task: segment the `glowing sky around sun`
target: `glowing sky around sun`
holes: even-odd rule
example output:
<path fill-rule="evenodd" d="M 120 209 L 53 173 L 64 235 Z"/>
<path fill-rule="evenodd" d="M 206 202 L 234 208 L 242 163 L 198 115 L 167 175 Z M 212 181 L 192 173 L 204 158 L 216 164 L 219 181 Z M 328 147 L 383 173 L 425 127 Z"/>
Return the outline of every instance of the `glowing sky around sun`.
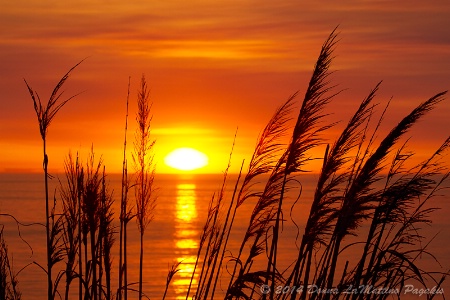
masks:
<path fill-rule="evenodd" d="M 238 128 L 231 171 L 237 171 L 243 158 L 249 158 L 258 135 L 277 106 L 299 89 L 301 100 L 322 43 L 334 27 L 339 24 L 340 39 L 332 69 L 337 71 L 331 79 L 344 90 L 329 107 L 332 120 L 345 120 L 358 103 L 378 81 L 384 80 L 378 99 L 383 102 L 394 96 L 387 120 L 390 126 L 416 105 L 436 93 L 450 88 L 450 4 L 446 1 L 413 1 L 406 4 L 401 1 L 325 1 L 317 3 L 294 0 L 278 1 L 239 0 L 235 1 L 55 1 L 2 1 L 0 16 L 0 171 L 39 171 L 41 164 L 41 144 L 35 115 L 23 78 L 46 99 L 61 76 L 80 60 L 87 58 L 75 71 L 67 83 L 65 95 L 81 93 L 58 114 L 50 127 L 48 148 L 51 170 L 62 171 L 64 158 L 69 150 L 78 151 L 85 157 L 92 144 L 96 153 L 103 155 L 106 167 L 119 173 L 121 165 L 128 77 L 131 76 L 130 108 L 128 137 L 130 150 L 134 136 L 135 102 L 140 76 L 145 72 L 153 101 L 152 134 L 157 141 L 155 145 L 157 172 L 175 172 L 163 163 L 163 159 L 171 150 L 182 147 L 194 148 L 208 155 L 209 163 L 200 171 L 218 173 L 226 168 L 235 133 Z M 437 147 L 448 135 L 450 108 L 449 100 L 424 120 L 416 133 L 418 149 L 430 151 Z"/>

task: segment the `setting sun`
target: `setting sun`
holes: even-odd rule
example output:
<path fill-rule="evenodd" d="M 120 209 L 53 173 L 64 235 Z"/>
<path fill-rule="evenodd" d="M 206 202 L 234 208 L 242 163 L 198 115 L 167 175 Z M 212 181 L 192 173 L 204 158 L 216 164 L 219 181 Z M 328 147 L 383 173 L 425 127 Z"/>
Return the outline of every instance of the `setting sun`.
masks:
<path fill-rule="evenodd" d="M 184 171 L 189 171 L 201 168 L 208 164 L 208 157 L 203 153 L 199 151 L 192 148 L 178 148 L 169 153 L 164 159 L 165 164 L 173 168 Z"/>

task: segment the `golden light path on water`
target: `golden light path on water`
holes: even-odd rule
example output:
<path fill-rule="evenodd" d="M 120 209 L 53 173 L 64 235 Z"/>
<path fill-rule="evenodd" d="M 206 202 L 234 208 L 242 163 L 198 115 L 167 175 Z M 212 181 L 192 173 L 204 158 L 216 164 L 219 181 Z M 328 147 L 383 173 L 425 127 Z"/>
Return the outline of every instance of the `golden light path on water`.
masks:
<path fill-rule="evenodd" d="M 185 299 L 187 290 L 189 285 L 196 260 L 196 256 L 192 254 L 198 247 L 198 242 L 199 232 L 195 227 L 194 222 L 197 220 L 198 216 L 196 204 L 196 184 L 178 184 L 177 187 L 176 212 L 175 227 L 175 235 L 174 239 L 177 258 L 177 262 L 181 262 L 178 268 L 179 270 L 176 277 L 173 282 L 177 296 L 177 299 Z M 192 285 L 195 286 L 197 282 L 197 274 L 193 280 Z"/>

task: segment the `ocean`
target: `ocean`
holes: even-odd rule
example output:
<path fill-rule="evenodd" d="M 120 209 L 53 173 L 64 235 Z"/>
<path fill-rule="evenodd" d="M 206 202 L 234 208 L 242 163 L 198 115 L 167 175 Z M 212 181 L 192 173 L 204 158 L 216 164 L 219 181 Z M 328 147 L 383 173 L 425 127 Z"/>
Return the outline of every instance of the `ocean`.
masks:
<path fill-rule="evenodd" d="M 220 191 L 224 175 L 162 175 L 156 174 L 157 205 L 154 211 L 154 217 L 145 234 L 144 271 L 143 291 L 150 299 L 162 299 L 168 272 L 172 265 L 179 263 L 180 271 L 176 273 L 169 288 L 166 299 L 184 299 L 196 258 L 200 234 L 207 216 L 208 204 L 214 194 Z M 45 219 L 44 183 L 42 174 L 0 174 L 0 224 L 3 228 L 4 237 L 13 266 L 14 271 L 18 274 L 19 288 L 24 299 L 46 299 L 46 275 L 40 266 L 45 266 L 45 231 L 42 225 Z M 291 193 L 284 203 L 285 208 L 283 230 L 279 247 L 280 258 L 277 263 L 280 269 L 288 268 L 296 256 L 299 242 L 296 238 L 302 231 L 308 214 L 317 176 L 310 174 L 299 176 L 298 189 L 301 183 L 301 195 L 296 203 L 298 193 Z M 433 214 L 431 226 L 423 226 L 422 234 L 426 237 L 425 243 L 433 239 L 427 249 L 438 259 L 439 264 L 429 255 L 423 254 L 418 264 L 430 271 L 444 272 L 450 270 L 450 260 L 448 256 L 450 244 L 450 199 L 448 191 L 442 191 L 444 196 L 432 199 L 431 206 L 442 208 Z M 227 249 L 222 272 L 225 278 L 231 266 L 231 255 L 235 255 L 248 225 L 249 217 L 256 200 L 250 199 L 238 211 Z M 129 224 L 128 271 L 128 283 L 136 283 L 138 279 L 139 253 L 139 237 L 136 223 L 133 219 Z M 114 174 L 106 177 L 115 199 L 114 212 L 119 212 L 120 175 Z M 58 174 L 51 182 L 51 199 L 55 195 L 59 199 L 58 178 L 63 181 L 64 175 Z M 234 187 L 236 176 L 230 175 L 226 188 L 225 198 L 230 200 Z M 356 246 L 344 250 L 341 255 L 351 262 L 355 259 Z M 118 249 L 113 255 L 114 269 L 112 275 L 114 287 L 117 287 L 117 275 Z M 426 299 L 425 294 L 420 297 L 412 290 L 400 297 L 403 299 Z M 220 299 L 220 290 L 226 288 L 228 281 L 224 279 L 218 282 Z M 450 293 L 450 279 L 442 285 L 444 292 Z M 349 243 L 365 237 L 354 237 L 344 242 Z M 130 299 L 137 299 L 137 294 L 130 290 Z M 64 266 L 61 262 L 54 270 L 62 270 Z M 74 292 L 77 288 L 77 281 L 71 286 Z M 418 282 L 410 282 L 415 287 L 420 288 Z M 118 233 L 114 249 L 118 248 Z M 64 279 L 59 289 L 63 291 Z M 137 289 L 137 285 L 132 285 L 131 289 Z M 198 278 L 198 274 L 194 279 L 194 285 Z M 21 224 L 16 223 L 16 218 Z"/>

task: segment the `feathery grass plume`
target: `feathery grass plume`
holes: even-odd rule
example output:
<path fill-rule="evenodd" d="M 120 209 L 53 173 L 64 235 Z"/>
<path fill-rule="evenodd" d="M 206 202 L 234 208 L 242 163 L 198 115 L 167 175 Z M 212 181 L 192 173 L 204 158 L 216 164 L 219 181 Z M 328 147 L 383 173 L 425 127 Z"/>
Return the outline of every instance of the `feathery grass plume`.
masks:
<path fill-rule="evenodd" d="M 249 167 L 237 196 L 236 204 L 227 230 L 228 221 L 231 209 L 234 203 L 235 191 L 233 195 L 226 218 L 223 232 L 227 231 L 219 266 L 221 268 L 229 238 L 237 210 L 247 199 L 254 197 L 260 197 L 262 193 L 251 191 L 252 186 L 256 184 L 255 180 L 258 176 L 269 173 L 275 168 L 284 146 L 280 139 L 284 137 L 288 128 L 287 124 L 290 120 L 290 114 L 293 108 L 294 100 L 297 94 L 296 92 L 281 106 L 277 109 L 260 135 L 256 144 L 255 149 L 249 164 Z M 236 267 L 242 252 L 242 248 L 235 262 L 234 270 L 230 280 L 231 283 L 236 272 Z M 213 291 L 213 296 L 218 279 L 219 272 L 217 274 Z M 236 183 L 235 190 L 236 190 L 239 179 Z"/>
<path fill-rule="evenodd" d="M 391 131 L 381 142 L 374 152 L 366 160 L 361 162 L 362 166 L 358 171 L 345 193 L 338 215 L 335 228 L 329 245 L 328 258 L 324 261 L 328 267 L 322 270 L 321 278 L 326 279 L 326 288 L 332 288 L 341 243 L 344 237 L 349 234 L 354 234 L 354 230 L 358 228 L 359 224 L 365 219 L 368 219 L 374 208 L 374 203 L 377 199 L 376 194 L 370 193 L 374 183 L 380 180 L 379 174 L 384 168 L 383 163 L 393 147 L 404 133 L 426 113 L 432 109 L 436 104 L 443 100 L 444 93 L 440 93 L 421 104 L 408 115 L 396 126 Z M 325 299 L 330 298 L 327 295 Z"/>
<path fill-rule="evenodd" d="M 66 185 L 61 184 L 60 192 L 62 200 L 62 214 L 60 218 L 55 219 L 56 214 L 53 207 L 51 216 L 53 232 L 50 239 L 54 248 L 53 264 L 65 258 L 66 262 L 66 269 L 58 275 L 55 281 L 54 298 L 58 292 L 57 285 L 65 273 L 66 278 L 65 299 L 68 299 L 70 283 L 76 277 L 80 278 L 79 297 L 86 299 L 111 299 L 111 270 L 112 260 L 111 253 L 114 240 L 113 213 L 112 209 L 113 199 L 106 182 L 106 173 L 101 158 L 96 164 L 93 146 L 85 167 L 80 163 L 78 153 L 75 162 L 70 153 L 65 162 L 66 178 Z M 74 271 L 77 262 L 79 266 L 78 272 Z M 103 165 L 103 173 L 100 172 Z M 82 250 L 84 244 L 84 255 Z"/>
<path fill-rule="evenodd" d="M 356 201 L 361 196 L 367 194 L 370 189 L 372 184 L 380 179 L 378 175 L 383 168 L 383 163 L 392 148 L 403 134 L 426 113 L 430 111 L 434 106 L 443 100 L 444 92 L 436 95 L 420 105 L 407 116 L 386 136 L 372 155 L 362 164 L 363 166 L 352 182 L 345 196 L 346 200 L 351 201 Z M 342 216 L 342 220 L 346 226 L 339 228 L 339 232 L 344 235 L 348 233 L 348 231 L 357 227 L 357 224 L 360 219 L 346 219 Z M 348 205 L 349 211 L 341 210 L 344 215 L 353 212 L 359 212 L 357 207 Z M 369 199 L 360 199 L 364 201 Z"/>
<path fill-rule="evenodd" d="M 303 285 L 307 286 L 309 282 L 313 251 L 319 244 L 326 245 L 327 237 L 333 232 L 332 227 L 336 218 L 336 213 L 341 197 L 336 195 L 350 176 L 351 170 L 345 169 L 345 164 L 351 160 L 350 153 L 358 145 L 364 133 L 364 128 L 361 128 L 371 115 L 373 106 L 371 104 L 379 87 L 380 82 L 361 103 L 359 107 L 331 148 L 327 146 L 323 163 L 322 169 L 320 173 L 309 215 L 304 231 L 296 263 L 287 281 L 288 285 L 299 286 L 301 281 Z M 306 289 L 301 295 L 301 299 L 306 299 Z M 293 300 L 298 294 L 292 292 L 291 299 Z M 303 270 L 306 267 L 303 280 L 301 278 Z"/>
<path fill-rule="evenodd" d="M 283 150 L 286 145 L 282 143 L 281 139 L 285 137 L 286 133 L 289 128 L 287 124 L 291 119 L 290 115 L 293 109 L 294 101 L 298 93 L 295 93 L 281 106 L 277 109 L 260 135 L 256 144 L 255 149 L 249 164 L 248 170 L 238 195 L 237 207 L 241 206 L 248 198 L 255 197 L 259 197 L 261 193 L 249 191 L 255 183 L 253 182 L 256 177 L 260 175 L 271 173 L 276 166 Z"/>
<path fill-rule="evenodd" d="M 285 171 L 284 167 L 286 162 L 287 153 L 283 153 L 272 172 L 266 184 L 264 189 L 255 206 L 250 217 L 249 225 L 239 249 L 237 257 L 232 259 L 235 261 L 225 299 L 229 299 L 243 297 L 244 291 L 249 288 L 245 280 L 252 277 L 245 274 L 249 272 L 255 258 L 264 252 L 268 231 L 270 227 L 274 225 L 278 202 L 285 177 Z M 248 246 L 250 250 L 245 260 L 241 259 L 245 246 L 253 240 L 253 243 Z M 271 275 L 266 272 L 260 272 L 259 275 L 265 275 L 264 280 Z M 239 266 L 239 271 L 236 277 L 237 266 Z"/>
<path fill-rule="evenodd" d="M 217 284 L 229 238 L 237 210 L 242 203 L 249 198 L 258 196 L 258 192 L 250 192 L 249 189 L 253 185 L 252 180 L 258 176 L 267 173 L 273 168 L 274 160 L 278 151 L 280 151 L 280 144 L 277 143 L 279 138 L 282 137 L 285 130 L 285 125 L 288 121 L 288 117 L 292 104 L 293 96 L 281 107 L 278 109 L 265 128 L 257 144 L 256 148 L 249 165 L 249 169 L 245 177 L 237 196 L 237 200 L 235 205 L 236 194 L 242 173 L 243 161 L 234 189 L 220 237 L 218 241 L 219 249 L 222 248 L 221 256 L 216 256 L 214 264 L 219 260 L 219 265 L 216 273 L 214 267 L 212 274 L 215 274 L 214 285 L 213 285 L 211 298 L 213 298 L 215 293 Z M 234 209 L 231 216 L 231 211 L 234 206 Z M 236 132 L 234 140 L 236 139 Z M 230 156 L 231 158 L 232 150 Z M 233 143 L 234 150 L 234 141 Z"/>
<path fill-rule="evenodd" d="M 79 161 L 78 152 L 74 161 L 71 152 L 65 160 L 64 168 L 65 166 L 66 183 L 64 186 L 62 182 L 60 182 L 60 194 L 62 202 L 63 216 L 63 239 L 66 262 L 66 271 L 65 269 L 66 284 L 64 296 L 64 300 L 68 300 L 70 285 L 77 276 L 75 271 L 77 256 L 80 247 L 80 235 L 79 220 L 81 212 L 79 203 L 83 192 L 83 169 Z M 80 282 L 81 284 L 81 276 L 82 272 L 79 272 Z M 79 260 L 80 266 L 81 268 L 81 260 Z"/>
<path fill-rule="evenodd" d="M 387 208 L 388 206 L 394 208 L 395 204 L 393 206 L 388 203 L 392 200 L 394 204 L 397 200 L 395 194 L 405 199 L 410 199 L 411 196 L 415 197 L 416 193 L 411 194 L 407 190 L 410 170 L 406 171 L 404 169 L 405 164 L 413 155 L 413 153 L 404 153 L 406 143 L 404 143 L 397 151 L 392 162 L 388 173 L 386 177 L 386 183 L 381 193 L 378 198 L 378 205 L 375 209 L 372 219 L 366 242 L 360 259 L 354 274 L 349 274 L 353 277 L 351 279 L 355 284 L 355 286 L 359 286 L 368 254 L 372 252 L 371 258 L 366 272 L 372 268 L 376 254 L 379 250 L 379 243 L 383 234 L 384 229 L 379 230 L 378 226 L 384 227 L 386 223 L 391 223 L 395 227 L 398 223 L 399 219 L 393 216 L 389 216 L 383 213 Z M 402 190 L 406 188 L 405 192 L 410 195 L 397 194 L 399 190 Z M 396 176 L 401 176 L 398 180 L 393 181 Z M 418 186 L 417 193 L 420 194 L 420 186 Z M 365 282 L 369 281 L 366 275 Z M 353 295 L 353 299 L 358 298 Z M 405 210 L 405 216 L 408 214 Z M 387 217 L 386 219 L 383 215 Z"/>
<path fill-rule="evenodd" d="M 402 216 L 389 222 L 391 227 L 384 238 L 384 242 L 380 246 L 376 245 L 372 246 L 376 254 L 372 266 L 369 265 L 363 274 L 364 282 L 375 288 L 396 289 L 402 290 L 405 282 L 414 280 L 423 286 L 423 288 L 427 288 L 426 279 L 430 280 L 436 285 L 440 285 L 443 279 L 439 283 L 434 277 L 433 273 L 420 269 L 415 263 L 418 257 L 425 254 L 436 260 L 434 256 L 425 249 L 432 240 L 426 245 L 422 246 L 422 241 L 424 238 L 420 233 L 421 229 L 419 225 L 431 223 L 430 215 L 436 208 L 425 208 L 425 204 L 433 197 L 440 188 L 444 181 L 447 180 L 450 173 L 447 173 L 442 176 L 440 180 L 423 186 L 418 189 L 420 195 L 416 196 L 417 201 L 412 201 Z M 347 284 L 351 284 L 355 281 L 350 275 Z M 360 295 L 353 295 L 354 300 L 358 298 L 363 299 Z M 431 189 L 430 193 L 426 194 L 426 189 Z M 383 220 L 381 224 L 386 224 Z M 444 277 L 449 274 L 443 274 Z M 426 197 L 422 200 L 422 196 Z"/>
<path fill-rule="evenodd" d="M 390 240 L 390 234 L 386 237 L 384 242 L 377 250 L 374 264 L 366 271 L 365 278 L 370 278 L 366 281 L 369 282 L 374 286 L 378 286 L 386 282 L 386 270 L 396 269 L 390 280 L 391 287 L 394 287 L 404 281 L 404 277 L 407 276 L 411 279 L 415 279 L 426 289 L 425 275 L 432 277 L 429 273 L 418 268 L 415 264 L 415 260 L 421 255 L 429 253 L 426 250 L 427 245 L 422 246 L 422 241 L 425 237 L 420 234 L 421 229 L 420 225 L 426 225 L 431 223 L 430 214 L 438 208 L 425 208 L 424 204 L 433 197 L 434 192 L 439 185 L 438 183 L 433 190 L 427 195 L 421 191 L 425 199 L 414 209 L 413 203 L 408 207 L 411 212 L 407 212 L 404 216 L 396 221 L 397 224 L 392 224 L 389 231 L 394 236 Z M 401 226 L 395 233 L 394 230 L 399 225 Z M 430 186 L 425 186 L 425 188 L 433 188 Z M 447 173 L 444 177 L 448 177 Z M 410 249 L 414 246 L 418 247 Z M 429 255 L 434 258 L 431 254 Z"/>
<path fill-rule="evenodd" d="M 173 277 L 176 273 L 180 271 L 179 266 L 182 262 L 182 261 L 179 262 L 171 266 L 171 268 L 170 268 L 167 276 L 165 289 L 162 300 L 164 300 L 166 296 L 168 289 L 169 286 L 171 281 L 172 281 Z"/>
<path fill-rule="evenodd" d="M 48 300 L 52 300 L 52 293 L 53 287 L 51 263 L 51 258 L 52 254 L 50 251 L 51 246 L 50 243 L 50 230 L 51 232 L 49 221 L 50 216 L 49 201 L 48 179 L 51 177 L 48 171 L 48 166 L 49 160 L 47 154 L 47 137 L 48 129 L 54 117 L 65 104 L 77 95 L 71 96 L 65 100 L 61 100 L 63 93 L 59 91 L 67 80 L 72 72 L 83 60 L 73 67 L 62 77 L 53 90 L 47 104 L 42 103 L 38 93 L 31 88 L 25 79 L 24 80 L 34 104 L 34 109 L 36 113 L 38 121 L 40 134 L 43 142 L 43 163 L 46 210 L 46 229 L 47 261 L 47 292 Z"/>
<path fill-rule="evenodd" d="M 126 101 L 126 105 L 125 128 L 124 133 L 123 156 L 122 167 L 121 190 L 120 215 L 119 222 L 120 220 L 119 239 L 119 271 L 118 269 L 119 277 L 119 282 L 117 296 L 118 294 L 118 300 L 121 300 L 124 292 L 126 293 L 127 279 L 124 285 L 124 278 L 126 278 L 127 269 L 126 266 L 126 259 L 124 259 L 125 249 L 127 245 L 124 237 L 126 236 L 124 232 L 126 229 L 126 225 L 132 218 L 132 213 L 128 206 L 128 194 L 130 186 L 129 185 L 128 177 L 126 152 L 127 148 L 128 115 L 129 103 L 130 87 L 131 77 L 129 77 Z"/>
<path fill-rule="evenodd" d="M 333 58 L 332 55 L 337 42 L 337 27 L 331 33 L 323 45 L 317 61 L 303 101 L 293 133 L 291 142 L 289 146 L 289 152 L 286 164 L 286 172 L 289 173 L 305 171 L 301 168 L 309 159 L 306 155 L 308 150 L 312 149 L 319 144 L 321 140 L 319 134 L 333 125 L 318 125 L 324 116 L 323 109 L 337 93 L 329 94 L 334 87 L 329 85 L 328 78 L 332 73 L 329 69 Z"/>
<path fill-rule="evenodd" d="M 207 247 L 204 258 L 198 286 L 196 295 L 194 296 L 198 299 L 208 299 L 209 293 L 214 276 L 216 275 L 216 265 L 220 250 L 224 231 L 226 230 L 225 226 L 221 224 L 219 217 L 225 196 L 225 192 L 228 176 L 229 169 L 231 166 L 231 160 L 234 148 L 237 131 L 236 131 L 232 146 L 231 152 L 230 152 L 228 164 L 223 176 L 223 180 L 221 189 L 213 207 L 214 215 L 211 225 L 211 230 Z M 205 263 L 208 265 L 205 271 Z M 214 294 L 213 290 L 212 294 Z"/>
<path fill-rule="evenodd" d="M 327 129 L 333 125 L 320 125 L 320 122 L 324 116 L 323 111 L 325 105 L 329 103 L 336 94 L 328 94 L 333 87 L 329 85 L 328 78 L 331 73 L 329 69 L 332 59 L 332 55 L 336 42 L 337 35 L 336 28 L 331 33 L 323 45 L 317 61 L 299 113 L 297 121 L 294 128 L 290 144 L 287 150 L 288 151 L 285 169 L 285 179 L 281 190 L 271 244 L 267 267 L 267 271 L 271 275 L 271 291 L 268 297 L 273 298 L 275 285 L 277 253 L 277 249 L 281 218 L 281 213 L 287 176 L 292 173 L 305 171 L 302 166 L 311 159 L 307 156 L 307 152 L 321 143 L 320 133 Z M 266 299 L 267 293 L 262 298 Z"/>
<path fill-rule="evenodd" d="M 82 201 L 82 210 L 84 218 L 84 228 L 85 260 L 86 271 L 85 274 L 85 281 L 88 288 L 85 293 L 90 299 L 97 300 L 98 298 L 98 265 L 99 261 L 98 256 L 98 241 L 97 236 L 100 223 L 101 197 L 102 187 L 102 176 L 100 172 L 102 165 L 102 161 L 101 159 L 95 164 L 95 155 L 92 148 L 86 167 L 86 171 L 84 175 L 85 180 Z M 89 247 L 90 253 L 87 252 Z"/>
<path fill-rule="evenodd" d="M 156 204 L 156 198 L 153 184 L 155 172 L 153 161 L 152 149 L 155 143 L 151 138 L 150 133 L 150 125 L 152 117 L 150 114 L 151 106 L 145 76 L 143 75 L 141 79 L 141 86 L 137 97 L 138 110 L 136 118 L 138 125 L 134 147 L 134 153 L 133 158 L 136 170 L 135 188 L 136 204 L 136 218 L 140 235 L 140 256 L 139 279 L 139 299 L 142 299 L 143 267 L 144 243 L 144 234 L 147 227 L 153 218 L 153 214 Z"/>
<path fill-rule="evenodd" d="M 3 237 L 3 231 L 4 227 L 2 224 L 0 231 L 0 299 L 9 300 L 21 300 L 21 294 L 18 288 L 18 282 L 16 274 L 14 273 L 9 259 L 8 248 L 6 243 Z"/>
<path fill-rule="evenodd" d="M 444 175 L 440 181 L 436 181 L 437 176 L 445 172 L 441 159 L 450 144 L 450 137 L 444 142 L 430 158 L 409 170 L 402 170 L 401 166 L 413 154 L 402 154 L 400 150 L 395 157 L 388 175 L 386 186 L 382 192 L 379 203 L 374 214 L 364 250 L 356 271 L 354 282 L 359 284 L 362 276 L 364 285 L 371 281 L 374 285 L 385 277 L 379 276 L 388 264 L 393 262 L 386 257 L 398 259 L 398 255 L 392 256 L 392 249 L 397 254 L 401 253 L 408 258 L 413 251 L 406 246 L 410 245 L 421 244 L 422 237 L 419 235 L 417 225 L 430 223 L 427 215 L 436 209 L 430 208 L 422 208 L 425 204 L 435 193 L 449 174 Z M 422 198 L 428 190 L 432 191 L 418 205 L 415 200 Z M 366 257 L 371 252 L 370 258 L 364 274 L 363 273 Z M 421 253 L 425 250 L 419 248 L 417 252 Z M 396 174 L 398 179 L 392 180 Z M 380 261 L 386 261 L 383 265 Z M 393 275 L 394 279 L 398 272 Z"/>
<path fill-rule="evenodd" d="M 223 261 L 226 248 L 231 230 L 237 210 L 247 199 L 254 197 L 261 197 L 261 193 L 257 192 L 251 191 L 252 186 L 257 183 L 253 181 L 260 175 L 269 173 L 275 168 L 281 152 L 284 146 L 280 140 L 285 135 L 288 128 L 287 124 L 290 119 L 290 115 L 296 94 L 294 94 L 281 106 L 278 108 L 260 135 L 256 144 L 255 150 L 250 161 L 247 173 L 244 178 L 243 183 L 238 193 L 237 200 L 230 223 L 222 252 L 221 262 Z M 244 246 L 244 242 L 235 261 L 234 269 L 229 282 L 233 280 L 240 257 Z M 227 216 L 225 227 L 234 199 L 234 195 Z M 216 282 L 219 279 L 217 275 Z"/>

